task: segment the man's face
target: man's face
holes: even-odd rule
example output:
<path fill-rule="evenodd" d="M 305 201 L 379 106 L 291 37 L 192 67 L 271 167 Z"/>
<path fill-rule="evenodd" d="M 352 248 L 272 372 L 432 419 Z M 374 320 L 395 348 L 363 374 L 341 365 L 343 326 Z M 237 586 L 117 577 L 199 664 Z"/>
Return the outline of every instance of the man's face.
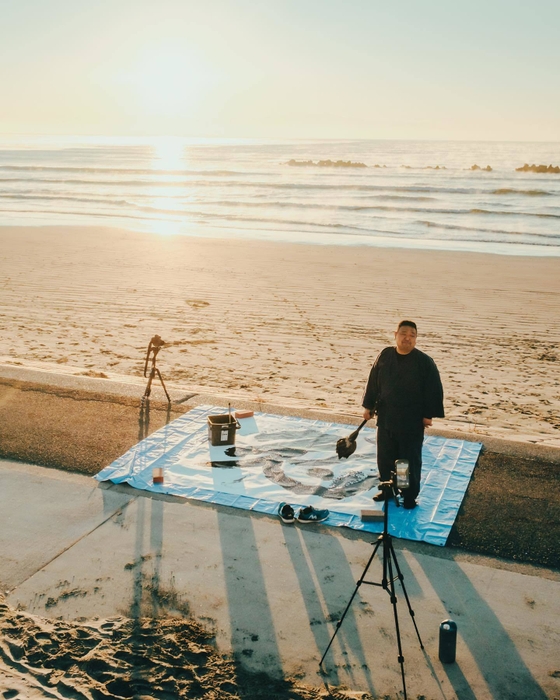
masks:
<path fill-rule="evenodd" d="M 395 332 L 395 337 L 398 354 L 408 354 L 415 348 L 417 336 L 417 331 L 413 328 L 409 326 L 403 326 Z"/>

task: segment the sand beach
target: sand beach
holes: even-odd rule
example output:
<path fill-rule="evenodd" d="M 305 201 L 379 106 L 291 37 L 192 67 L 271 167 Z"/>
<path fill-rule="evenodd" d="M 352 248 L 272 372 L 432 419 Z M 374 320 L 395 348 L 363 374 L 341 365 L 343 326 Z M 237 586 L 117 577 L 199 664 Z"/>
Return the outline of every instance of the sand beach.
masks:
<path fill-rule="evenodd" d="M 454 430 L 476 439 L 487 435 L 558 447 L 560 383 L 559 259 L 387 248 L 331 246 L 157 235 L 107 227 L 0 227 L 2 366 L 107 381 L 142 377 L 147 343 L 156 332 L 167 342 L 157 360 L 166 382 L 186 393 L 227 396 L 261 407 L 282 406 L 289 412 L 313 411 L 358 420 L 364 383 L 374 357 L 391 339 L 396 322 L 405 316 L 419 323 L 419 346 L 438 362 L 445 389 L 447 418 L 434 421 L 434 431 Z M 400 685 L 389 645 L 372 678 L 360 652 L 348 667 L 338 665 L 338 682 L 321 685 L 313 649 L 324 646 L 329 627 L 313 627 L 327 612 L 314 612 L 303 657 L 290 640 L 290 623 L 282 609 L 285 591 L 293 591 L 302 620 L 314 610 L 315 586 L 321 586 L 329 606 L 339 607 L 364 554 L 360 537 L 335 536 L 348 572 L 330 594 L 332 535 L 313 533 L 318 582 L 307 582 L 300 592 L 289 560 L 280 578 L 272 563 L 240 589 L 233 579 L 215 594 L 209 584 L 236 538 L 255 537 L 255 547 L 242 549 L 238 576 L 284 554 L 279 522 L 219 508 L 154 502 L 149 512 L 136 495 L 93 491 L 85 476 L 4 462 L 10 490 L 4 495 L 10 526 L 0 544 L 7 551 L 15 551 L 10 531 L 35 552 L 11 568 L 13 581 L 1 579 L 10 600 L 0 600 L 0 688 L 12 698 L 115 697 L 134 697 L 269 698 L 373 698 Z M 414 689 L 436 698 L 438 683 L 452 698 L 472 689 L 499 693 L 504 681 L 485 654 L 478 654 L 478 617 L 490 619 L 487 643 L 504 638 L 503 667 L 510 697 L 544 697 L 541 687 L 553 692 L 559 673 L 551 658 L 556 636 L 546 621 L 556 614 L 557 571 L 468 558 L 469 554 L 446 553 L 449 581 L 463 581 L 451 603 L 438 583 L 443 569 L 431 553 L 405 545 L 402 551 L 415 592 L 427 597 L 428 620 L 441 619 L 450 605 L 461 606 L 477 587 L 476 614 L 464 612 L 460 675 L 431 670 L 420 654 L 410 667 Z M 7 456 L 91 474 L 139 440 L 137 400 L 114 401 L 101 395 L 57 390 L 6 379 L 0 388 Z M 555 546 L 545 537 L 531 560 L 529 541 L 556 510 L 558 499 L 538 461 L 517 460 L 518 481 L 508 484 L 511 462 L 490 452 L 482 460 L 451 545 L 549 565 Z M 274 618 L 279 640 L 268 639 L 243 600 L 244 589 Z M 63 502 L 84 529 L 83 541 L 65 542 L 65 523 L 56 515 Z M 48 543 L 59 550 L 43 554 L 31 538 L 56 524 Z M 182 557 L 200 526 L 206 534 L 197 557 Z M 276 672 L 262 676 L 270 643 L 278 655 Z M 165 422 L 165 405 L 154 402 L 151 430 Z M 523 498 L 538 479 L 539 500 L 526 507 Z M 514 512 L 534 517 L 508 534 Z M 9 495 L 15 489 L 33 509 L 33 519 Z M 501 607 L 501 589 L 514 586 L 517 594 Z M 365 608 L 361 620 L 368 635 L 377 633 Z M 118 536 L 108 557 L 103 532 Z M 435 629 L 426 630 L 432 657 L 437 644 Z M 166 513 L 166 538 L 153 530 Z M 94 505 L 103 528 L 87 520 Z M 137 609 L 122 607 L 121 599 L 137 600 Z M 299 675 L 283 675 L 280 669 L 299 668 Z M 534 652 L 537 634 L 546 653 Z M 174 405 L 172 418 L 190 406 Z M 143 531 L 150 534 L 148 543 L 137 539 Z M 535 633 L 527 640 L 525 630 L 533 624 Z M 381 633 L 392 622 L 381 618 Z M 184 584 L 169 588 L 177 575 Z M 160 560 L 173 568 L 160 571 Z"/>
<path fill-rule="evenodd" d="M 246 397 L 251 400 L 360 415 L 361 396 L 371 364 L 382 347 L 392 343 L 394 326 L 401 318 L 413 318 L 419 325 L 418 347 L 430 354 L 440 368 L 446 395 L 446 419 L 439 424 L 476 432 L 496 432 L 511 437 L 556 441 L 560 422 L 560 316 L 560 264 L 557 258 L 522 257 L 472 253 L 351 246 L 303 245 L 272 242 L 146 234 L 116 228 L 68 227 L 0 227 L 1 330 L 3 362 L 49 363 L 93 376 L 142 375 L 149 338 L 158 333 L 167 343 L 157 359 L 165 380 L 188 387 Z"/>

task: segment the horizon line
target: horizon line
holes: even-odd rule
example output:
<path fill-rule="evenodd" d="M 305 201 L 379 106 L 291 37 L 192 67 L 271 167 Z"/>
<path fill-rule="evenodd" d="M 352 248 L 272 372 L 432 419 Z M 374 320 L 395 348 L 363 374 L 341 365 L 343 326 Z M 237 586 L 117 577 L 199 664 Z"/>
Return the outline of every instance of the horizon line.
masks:
<path fill-rule="evenodd" d="M 147 134 L 140 135 L 116 133 L 112 134 L 67 134 L 45 133 L 0 133 L 0 139 L 24 138 L 31 139 L 61 139 L 76 140 L 80 139 L 145 141 L 154 140 L 212 141 L 243 141 L 248 142 L 263 141 L 280 142 L 287 141 L 324 142 L 360 142 L 369 141 L 428 142 L 445 143 L 449 142 L 480 143 L 541 143 L 560 144 L 560 140 L 538 139 L 509 139 L 469 138 L 436 138 L 414 137 L 343 137 L 267 136 L 222 136 L 214 135 L 210 136 Z"/>

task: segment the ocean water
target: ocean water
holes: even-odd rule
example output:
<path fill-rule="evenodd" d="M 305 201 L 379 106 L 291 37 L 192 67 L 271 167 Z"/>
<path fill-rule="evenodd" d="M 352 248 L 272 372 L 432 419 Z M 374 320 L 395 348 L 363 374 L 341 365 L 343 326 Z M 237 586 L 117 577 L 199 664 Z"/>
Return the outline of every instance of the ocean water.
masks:
<path fill-rule="evenodd" d="M 365 245 L 486 252 L 521 255 L 560 256 L 560 175 L 515 171 L 525 163 L 560 165 L 560 143 L 384 141 L 341 141 L 186 139 L 47 138 L 0 138 L 0 225 L 98 225 L 123 227 L 166 235 L 174 234 L 259 239 L 334 245 Z M 292 158 L 298 161 L 338 160 L 365 163 L 363 168 L 287 165 Z M 471 170 L 474 165 L 492 170 Z"/>

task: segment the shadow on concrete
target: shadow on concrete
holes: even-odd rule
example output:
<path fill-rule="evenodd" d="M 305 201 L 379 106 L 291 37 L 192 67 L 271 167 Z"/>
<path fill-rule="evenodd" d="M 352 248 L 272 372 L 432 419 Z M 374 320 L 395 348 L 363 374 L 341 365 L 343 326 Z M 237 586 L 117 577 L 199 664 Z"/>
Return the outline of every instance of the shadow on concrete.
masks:
<path fill-rule="evenodd" d="M 150 552 L 152 559 L 152 572 L 150 586 L 151 604 L 153 617 L 157 616 L 161 607 L 162 593 L 161 570 L 163 543 L 163 529 L 164 503 L 160 500 L 151 500 L 151 507 L 150 534 Z"/>
<path fill-rule="evenodd" d="M 146 501 L 143 499 L 137 499 L 136 535 L 134 547 L 132 594 L 132 599 L 129 612 L 129 617 L 133 620 L 133 625 L 131 635 L 131 650 L 133 655 L 139 655 L 141 644 L 141 623 L 143 591 L 143 568 L 144 562 L 143 549 Z M 139 674 L 134 668 L 132 674 L 132 681 L 137 681 L 140 679 Z"/>
<path fill-rule="evenodd" d="M 120 523 L 126 511 L 137 495 L 136 491 L 129 487 L 127 489 L 121 488 L 111 482 L 97 482 L 95 487 L 101 491 L 103 503 L 103 513 L 107 520 L 114 516 L 117 522 Z M 124 494 L 131 497 L 123 503 L 117 494 Z"/>
<path fill-rule="evenodd" d="M 231 630 L 231 645 L 234 658 L 244 668 L 250 671 L 266 671 L 267 675 L 277 679 L 283 678 L 283 668 L 276 638 L 276 633 L 258 550 L 252 518 L 232 518 L 228 512 L 218 509 L 217 513 L 219 533 L 223 557 L 224 577 L 227 593 Z"/>
<path fill-rule="evenodd" d="M 111 492 L 126 494 L 130 496 L 130 500 L 120 507 L 123 509 L 129 506 L 131 502 L 137 498 L 173 503 L 186 503 L 189 498 L 182 496 L 177 496 L 172 494 L 158 493 L 135 488 L 126 483 L 118 484 L 108 481 L 98 483 L 97 487 L 103 491 L 103 498 L 110 499 Z M 107 502 L 109 508 L 111 502 L 109 499 Z M 202 506 L 205 503 L 201 502 Z"/>
<path fill-rule="evenodd" d="M 419 557 L 418 561 L 451 618 L 457 622 L 458 632 L 468 647 L 489 689 L 491 697 L 513 700 L 546 700 L 546 695 L 529 670 L 500 621 L 486 601 L 481 597 L 467 575 L 457 563 L 453 562 L 442 568 L 438 561 L 427 557 Z M 461 669 L 461 663 L 459 657 L 455 664 L 443 667 L 458 697 L 467 699 L 475 696 Z"/>
<path fill-rule="evenodd" d="M 344 551 L 338 538 L 333 536 L 327 531 L 322 531 L 319 538 L 309 531 L 301 531 L 302 551 L 306 553 L 313 567 L 313 573 L 311 580 L 315 579 L 318 583 L 327 612 L 327 620 L 333 626 L 322 628 L 322 639 L 318 640 L 319 660 L 325 652 L 336 629 L 336 624 L 340 620 L 356 586 L 356 582 Z M 332 681 L 332 650 L 336 644 L 340 654 L 348 659 L 343 669 L 359 688 L 363 681 L 362 677 L 356 678 L 356 671 L 363 674 L 371 694 L 375 694 L 375 689 L 368 661 L 360 638 L 356 619 L 353 608 L 364 604 L 357 594 L 344 620 L 337 633 L 336 638 L 323 663 L 323 669 Z M 348 660 L 351 652 L 356 661 L 352 664 Z M 335 668 L 334 672 L 338 683 L 338 675 Z M 310 595 L 317 595 L 316 591 Z"/>
<path fill-rule="evenodd" d="M 458 664 L 454 663 L 455 664 L 444 665 L 444 670 L 457 696 L 463 700 L 478 700 L 475 694 L 472 690 L 463 672 Z"/>
<path fill-rule="evenodd" d="M 170 594 L 169 590 L 162 586 L 161 577 L 161 570 L 163 546 L 163 529 L 164 507 L 163 499 L 149 498 L 151 499 L 137 498 L 136 531 L 133 561 L 124 567 L 131 570 L 133 578 L 132 583 L 132 599 L 128 615 L 136 622 L 142 617 L 157 617 L 167 610 L 168 606 L 174 608 L 175 597 Z M 149 542 L 144 541 L 149 537 Z"/>
<path fill-rule="evenodd" d="M 384 548 L 382 543 L 373 554 L 379 538 L 374 537 L 370 543 L 364 542 L 364 553 L 368 558 L 354 580 L 343 550 L 340 546 L 334 563 L 338 576 L 342 570 L 344 574 L 339 583 L 345 592 L 336 596 L 340 611 L 328 615 L 335 620 L 340 620 L 347 605 L 351 604 L 336 635 L 333 647 L 338 642 L 342 654 L 347 654 L 350 649 L 355 656 L 367 681 L 370 692 L 374 695 L 374 688 L 370 667 L 374 665 L 375 657 L 369 659 L 369 663 L 358 635 L 357 623 L 353 610 L 355 606 L 362 607 L 364 612 L 374 615 L 376 610 L 386 606 L 386 610 L 393 611 L 389 591 L 382 588 Z M 402 586 L 397 576 L 397 567 L 391 559 L 397 599 L 397 609 L 401 631 L 404 625 L 414 626 L 414 622 L 408 607 Z M 395 553 L 409 599 L 411 595 L 411 589 L 419 592 L 420 588 L 404 558 Z M 316 575 L 319 582 L 327 581 L 328 577 L 321 578 L 319 574 L 320 560 L 314 556 L 314 549 L 310 547 L 309 552 L 316 569 Z M 395 664 L 398 671 L 398 647 L 395 627 Z M 329 607 L 328 597 L 329 586 L 323 585 L 325 601 Z M 364 576 L 361 586 L 357 585 L 362 575 Z M 344 606 L 340 608 L 340 600 L 344 599 Z M 326 656 L 325 665 L 331 652 Z M 327 647 L 331 636 L 322 651 Z M 376 623 L 372 617 L 372 625 Z"/>
<path fill-rule="evenodd" d="M 414 599 L 421 600 L 424 596 L 423 591 L 408 563 L 404 553 L 408 550 L 408 541 L 406 544 L 407 549 L 400 549 L 398 538 L 393 538 L 394 550 L 404 581 L 407 593 L 410 599 L 416 598 Z M 399 587 L 401 586 L 397 585 L 397 595 Z M 408 617 L 408 609 L 406 608 L 407 612 L 406 613 Z"/>
<path fill-rule="evenodd" d="M 317 660 L 317 666 L 319 659 L 329 642 L 331 634 L 329 629 L 325 624 L 324 611 L 316 587 L 314 575 L 308 563 L 302 535 L 300 528 L 292 527 L 285 527 L 283 531 L 284 540 L 296 575 L 307 614 L 307 620 L 295 620 L 297 627 L 308 625 L 312 631 L 319 656 Z M 332 681 L 339 685 L 340 681 L 336 668 L 330 674 Z"/>

